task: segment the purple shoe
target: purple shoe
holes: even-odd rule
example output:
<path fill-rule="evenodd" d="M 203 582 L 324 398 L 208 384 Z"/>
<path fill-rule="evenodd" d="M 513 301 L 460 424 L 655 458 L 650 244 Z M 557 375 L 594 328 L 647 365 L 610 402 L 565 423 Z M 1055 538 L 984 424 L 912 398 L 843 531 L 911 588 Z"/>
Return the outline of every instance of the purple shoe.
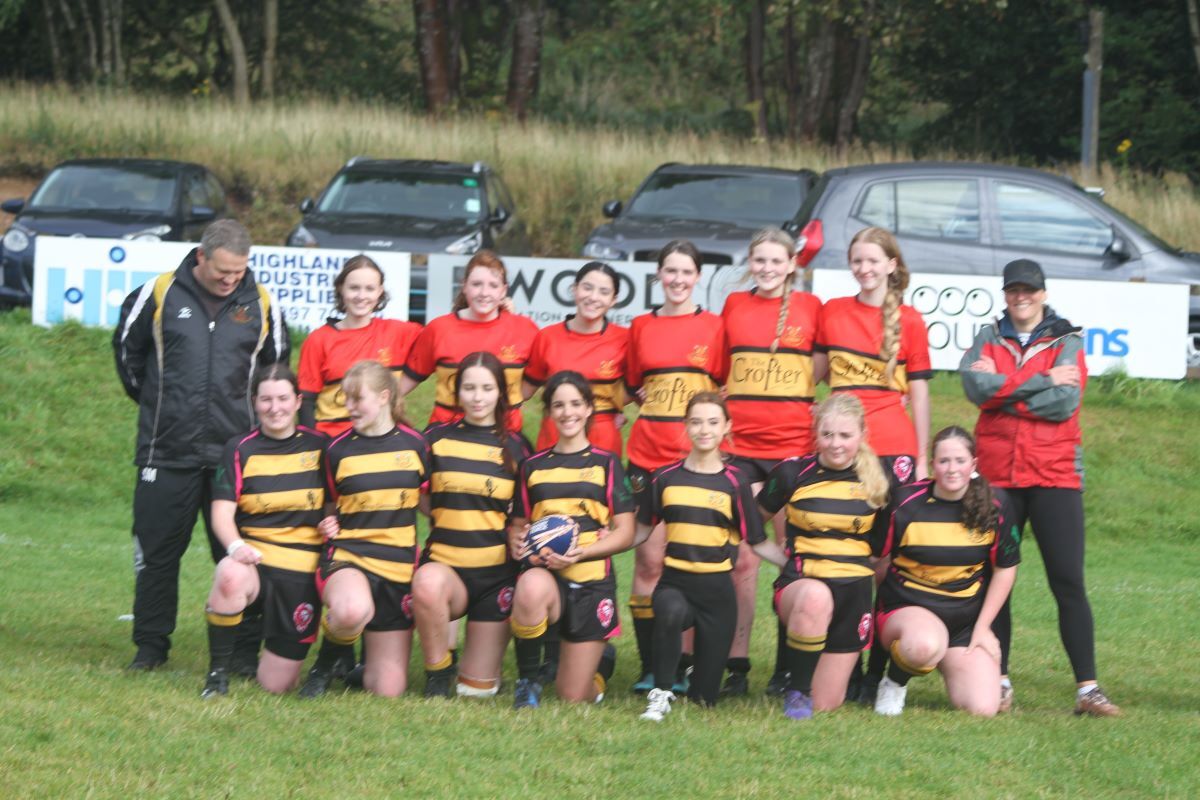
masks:
<path fill-rule="evenodd" d="M 791 719 L 799 720 L 812 718 L 813 713 L 812 697 L 797 690 L 788 689 L 784 695 L 784 715 Z"/>

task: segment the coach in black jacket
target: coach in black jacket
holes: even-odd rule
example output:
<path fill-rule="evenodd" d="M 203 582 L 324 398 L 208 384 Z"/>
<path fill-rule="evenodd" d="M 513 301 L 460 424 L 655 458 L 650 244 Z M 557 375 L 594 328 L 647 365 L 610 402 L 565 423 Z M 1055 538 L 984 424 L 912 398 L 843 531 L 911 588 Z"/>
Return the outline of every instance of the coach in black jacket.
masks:
<path fill-rule="evenodd" d="M 249 389 L 254 368 L 289 359 L 289 336 L 278 310 L 247 269 L 250 246 L 249 232 L 235 220 L 216 221 L 203 232 L 201 243 L 175 270 L 146 283 L 126 298 L 113 339 L 117 371 L 129 396 L 140 405 L 135 463 L 139 469 L 132 508 L 136 576 L 133 635 L 137 651 L 130 669 L 150 670 L 166 662 L 177 613 L 179 568 L 199 512 L 203 513 L 214 561 L 225 555 L 210 526 L 211 480 L 225 443 L 236 434 L 249 431 L 255 423 Z"/>

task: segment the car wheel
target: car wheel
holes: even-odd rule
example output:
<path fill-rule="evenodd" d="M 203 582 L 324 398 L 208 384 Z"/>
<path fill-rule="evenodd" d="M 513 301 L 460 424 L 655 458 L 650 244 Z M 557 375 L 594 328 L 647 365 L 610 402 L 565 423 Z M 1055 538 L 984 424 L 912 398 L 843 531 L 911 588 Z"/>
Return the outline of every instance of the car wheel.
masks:
<path fill-rule="evenodd" d="M 1200 369 L 1200 330 L 1191 330 L 1188 335 L 1187 342 L 1187 365 L 1188 369 Z"/>

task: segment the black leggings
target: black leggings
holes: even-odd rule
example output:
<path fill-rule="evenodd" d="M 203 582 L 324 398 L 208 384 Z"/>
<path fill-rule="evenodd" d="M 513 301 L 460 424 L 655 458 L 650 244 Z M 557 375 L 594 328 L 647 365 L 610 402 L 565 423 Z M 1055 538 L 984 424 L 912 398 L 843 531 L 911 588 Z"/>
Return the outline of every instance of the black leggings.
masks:
<path fill-rule="evenodd" d="M 684 629 L 695 627 L 694 664 L 688 696 L 709 706 L 716 703 L 727 657 L 733 641 L 736 624 L 736 597 L 730 572 L 704 574 L 689 573 L 667 567 L 663 572 L 653 594 L 654 625 L 653 640 L 653 668 L 656 688 L 671 689 L 681 654 L 681 636 Z"/>
<path fill-rule="evenodd" d="M 1060 636 L 1078 682 L 1096 679 L 1093 615 L 1087 599 L 1084 578 L 1084 515 L 1082 493 L 1075 489 L 1035 487 L 1005 490 L 1011 502 L 1014 523 L 1022 531 L 1028 519 L 1043 560 L 1049 585 L 1058 606 Z M 1007 675 L 1012 631 L 1010 600 L 1004 604 L 993 624 L 993 629 L 1000 642 L 1002 654 L 1001 671 Z"/>

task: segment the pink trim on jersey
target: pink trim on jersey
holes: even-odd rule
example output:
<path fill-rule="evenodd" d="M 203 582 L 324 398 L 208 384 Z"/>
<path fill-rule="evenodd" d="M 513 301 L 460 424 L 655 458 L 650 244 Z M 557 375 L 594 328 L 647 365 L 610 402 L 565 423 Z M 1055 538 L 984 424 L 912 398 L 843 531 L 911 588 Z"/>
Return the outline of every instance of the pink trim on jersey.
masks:
<path fill-rule="evenodd" d="M 683 460 L 671 464 L 665 465 L 658 470 L 651 472 L 651 491 L 653 496 L 655 486 L 659 478 L 664 476 L 671 471 L 683 467 Z M 653 527 L 662 522 L 662 518 L 657 515 L 652 517 L 651 527 Z"/>
<path fill-rule="evenodd" d="M 746 526 L 746 517 L 741 495 L 741 486 L 738 480 L 739 472 L 736 467 L 729 465 L 725 465 L 723 473 L 731 483 L 734 489 L 733 493 L 734 501 L 737 509 L 738 519 L 739 535 L 741 541 L 746 541 L 747 537 Z"/>
<path fill-rule="evenodd" d="M 896 507 L 889 521 L 888 533 L 883 547 L 878 557 L 882 558 L 890 555 L 895 545 L 895 512 L 917 498 L 925 497 L 932 492 L 933 481 L 929 481 L 919 490 L 914 492 Z M 922 484 L 916 484 L 918 487 Z"/>
<path fill-rule="evenodd" d="M 248 441 L 256 436 L 260 435 L 260 431 L 256 429 L 239 441 L 235 449 L 234 472 L 235 470 L 235 500 L 241 498 L 243 483 L 240 447 Z"/>

